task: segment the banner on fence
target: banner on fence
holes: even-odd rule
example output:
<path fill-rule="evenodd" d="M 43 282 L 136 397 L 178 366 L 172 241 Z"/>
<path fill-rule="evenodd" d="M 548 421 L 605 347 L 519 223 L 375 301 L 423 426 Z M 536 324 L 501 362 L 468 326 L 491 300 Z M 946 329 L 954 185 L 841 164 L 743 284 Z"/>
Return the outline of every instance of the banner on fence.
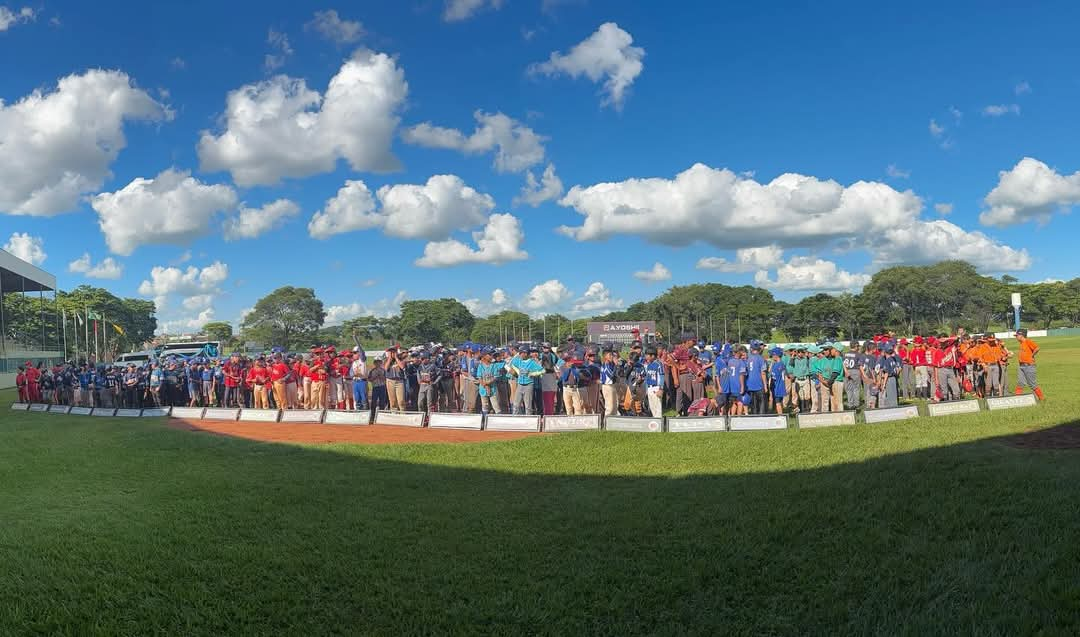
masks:
<path fill-rule="evenodd" d="M 68 413 L 70 407 L 66 405 L 57 405 L 49 405 L 47 411 L 50 413 L 59 414 L 63 415 Z"/>
<path fill-rule="evenodd" d="M 876 409 L 864 411 L 864 421 L 869 424 L 910 419 L 919 417 L 919 413 L 917 405 L 906 405 L 901 407 L 882 409 Z"/>
<path fill-rule="evenodd" d="M 479 414 L 462 414 L 440 413 L 431 413 L 428 418 L 428 426 L 432 428 L 447 428 L 458 429 L 481 430 L 483 427 L 483 415 Z"/>
<path fill-rule="evenodd" d="M 514 431 L 535 432 L 540 431 L 540 416 L 536 415 L 532 416 L 522 415 L 517 416 L 513 415 L 503 415 L 489 414 L 486 418 L 485 425 L 485 429 L 491 431 Z"/>
<path fill-rule="evenodd" d="M 196 408 L 188 407 L 173 407 L 170 414 L 172 418 L 202 419 L 205 409 L 200 407 Z"/>
<path fill-rule="evenodd" d="M 705 417 L 694 417 L 666 418 L 667 431 L 672 433 L 691 432 L 718 432 L 726 431 L 727 420 L 725 416 L 709 416 Z"/>
<path fill-rule="evenodd" d="M 87 407 L 71 407 L 67 414 L 72 415 L 83 415 L 81 416 L 91 415 L 95 410 L 91 408 Z M 112 409 L 108 409 L 109 415 L 112 415 Z"/>
<path fill-rule="evenodd" d="M 213 420 L 236 421 L 241 410 L 233 408 L 208 408 L 204 410 L 202 418 L 206 420 Z"/>
<path fill-rule="evenodd" d="M 599 430 L 601 426 L 601 415 L 579 415 L 575 416 L 559 415 L 545 416 L 543 419 L 543 429 L 547 432 L 565 432 L 595 430 Z M 488 429 L 491 429 L 490 422 L 492 416 L 489 416 L 489 422 Z"/>
<path fill-rule="evenodd" d="M 286 423 L 321 423 L 323 416 L 323 410 L 285 410 L 281 415 L 279 422 Z"/>
<path fill-rule="evenodd" d="M 376 414 L 374 422 L 380 425 L 387 425 L 417 427 L 423 427 L 425 414 L 424 412 L 395 412 L 379 410 Z"/>
<path fill-rule="evenodd" d="M 146 408 L 142 410 L 141 417 L 166 417 L 170 415 L 172 408 L 170 407 L 162 407 L 158 408 Z"/>
<path fill-rule="evenodd" d="M 347 411 L 327 410 L 323 420 L 323 424 L 352 425 L 368 425 L 370 421 L 370 412 L 366 410 L 364 411 Z"/>
<path fill-rule="evenodd" d="M 117 417 L 138 417 L 142 414 L 140 409 L 117 409 L 115 415 Z"/>
<path fill-rule="evenodd" d="M 976 413 L 980 411 L 979 400 L 961 400 L 956 401 L 937 403 L 928 403 L 927 407 L 930 416 L 944 416 L 948 415 Z"/>
<path fill-rule="evenodd" d="M 12 404 L 11 409 L 13 410 L 26 411 L 29 409 L 30 403 L 25 403 L 17 402 Z"/>
<path fill-rule="evenodd" d="M 747 415 L 745 416 L 733 416 L 729 418 L 730 428 L 731 431 L 783 430 L 788 428 L 787 415 L 761 415 L 753 416 Z"/>
<path fill-rule="evenodd" d="M 265 409 L 241 409 L 238 420 L 248 422 L 266 422 L 277 423 L 279 416 L 278 410 Z"/>
<path fill-rule="evenodd" d="M 605 429 L 610 431 L 651 433 L 663 432 L 663 418 L 638 417 L 608 416 L 605 420 Z"/>
<path fill-rule="evenodd" d="M 1024 394 L 1020 395 L 992 398 L 986 398 L 987 408 L 992 411 L 997 410 L 1036 406 L 1037 402 L 1034 394 Z"/>
<path fill-rule="evenodd" d="M 34 403 L 29 405 L 29 411 L 38 412 L 44 412 L 48 410 L 48 405 L 41 403 Z"/>
<path fill-rule="evenodd" d="M 111 408 L 95 408 L 91 410 L 91 416 L 98 417 L 111 417 L 115 416 L 116 410 Z M 88 408 L 80 408 L 83 409 L 90 409 Z"/>
<path fill-rule="evenodd" d="M 836 412 L 803 414 L 803 413 L 797 415 L 797 424 L 800 429 L 807 428 L 815 428 L 856 424 L 856 411 L 845 411 L 843 412 Z"/>

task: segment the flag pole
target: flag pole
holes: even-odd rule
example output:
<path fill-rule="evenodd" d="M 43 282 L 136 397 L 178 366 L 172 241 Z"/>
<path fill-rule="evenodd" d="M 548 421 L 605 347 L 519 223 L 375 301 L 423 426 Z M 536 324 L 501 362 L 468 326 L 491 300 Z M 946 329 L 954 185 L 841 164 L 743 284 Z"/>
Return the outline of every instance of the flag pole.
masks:
<path fill-rule="evenodd" d="M 84 324 L 84 345 L 86 349 L 86 359 L 89 364 L 90 351 L 89 328 L 89 312 L 88 305 L 85 306 L 86 316 L 86 320 Z"/>
<path fill-rule="evenodd" d="M 64 348 L 63 351 L 63 357 L 66 361 L 67 357 L 67 343 L 66 320 L 66 310 L 62 307 L 62 327 Z"/>

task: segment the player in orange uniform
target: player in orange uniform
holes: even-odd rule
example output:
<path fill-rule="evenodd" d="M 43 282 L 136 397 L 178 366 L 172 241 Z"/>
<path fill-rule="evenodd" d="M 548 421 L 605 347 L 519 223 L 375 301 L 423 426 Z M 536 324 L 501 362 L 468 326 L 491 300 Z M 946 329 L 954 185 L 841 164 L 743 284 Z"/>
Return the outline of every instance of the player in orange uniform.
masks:
<path fill-rule="evenodd" d="M 1018 358 L 1019 362 L 1018 381 L 1015 391 L 1018 395 L 1022 393 L 1022 386 L 1030 386 L 1040 401 L 1045 400 L 1045 396 L 1038 384 L 1036 369 L 1035 358 L 1039 351 L 1039 347 L 1032 340 L 1028 338 L 1026 329 L 1021 328 L 1016 332 L 1015 336 L 1019 344 Z"/>

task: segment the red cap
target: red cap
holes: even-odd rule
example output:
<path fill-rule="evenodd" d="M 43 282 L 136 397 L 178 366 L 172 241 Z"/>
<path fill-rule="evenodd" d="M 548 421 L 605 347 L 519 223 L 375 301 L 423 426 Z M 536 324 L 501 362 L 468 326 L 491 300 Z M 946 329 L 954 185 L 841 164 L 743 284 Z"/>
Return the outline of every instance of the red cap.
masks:
<path fill-rule="evenodd" d="M 910 343 L 909 342 L 906 338 L 902 338 L 899 342 L 900 345 L 907 345 Z"/>
<path fill-rule="evenodd" d="M 915 336 L 914 339 L 914 344 L 915 344 L 919 345 L 924 344 L 924 340 L 922 336 Z"/>

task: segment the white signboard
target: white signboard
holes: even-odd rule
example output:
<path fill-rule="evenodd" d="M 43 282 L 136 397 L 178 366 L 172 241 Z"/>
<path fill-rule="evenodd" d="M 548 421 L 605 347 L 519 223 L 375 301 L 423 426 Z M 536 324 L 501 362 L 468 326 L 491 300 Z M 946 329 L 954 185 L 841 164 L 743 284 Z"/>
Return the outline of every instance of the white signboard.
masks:
<path fill-rule="evenodd" d="M 286 423 L 321 423 L 323 416 L 323 410 L 286 410 L 281 415 L 279 422 Z"/>
<path fill-rule="evenodd" d="M 833 412 L 812 414 L 798 414 L 797 418 L 797 422 L 799 429 L 824 427 L 856 424 L 856 411 L 846 411 L 844 412 Z"/>
<path fill-rule="evenodd" d="M 653 433 L 658 433 L 663 431 L 663 418 L 610 416 L 605 419 L 605 430 L 611 431 Z"/>
<path fill-rule="evenodd" d="M 722 432 L 727 430 L 727 418 L 724 416 L 710 416 L 706 417 L 692 417 L 666 418 L 667 431 L 672 433 L 693 432 Z"/>
<path fill-rule="evenodd" d="M 491 431 L 518 431 L 535 432 L 540 431 L 540 416 L 536 415 L 532 416 L 522 415 L 518 416 L 510 415 L 500 415 L 492 414 L 487 416 L 485 425 L 485 429 Z M 596 417 L 596 426 L 593 428 L 598 428 L 598 417 Z M 547 430 L 547 418 L 545 418 L 545 430 Z"/>
<path fill-rule="evenodd" d="M 884 409 L 874 409 L 864 411 L 864 421 L 869 424 L 910 419 L 919 417 L 919 413 L 917 405 L 906 405 L 901 407 Z"/>
<path fill-rule="evenodd" d="M 731 431 L 784 430 L 788 428 L 788 420 L 786 415 L 761 415 L 753 416 L 748 415 L 744 416 L 731 416 L 729 419 Z"/>
<path fill-rule="evenodd" d="M 948 415 L 976 413 L 980 411 L 979 400 L 962 400 L 958 401 L 935 403 L 928 403 L 927 405 L 930 416 L 944 416 Z"/>
<path fill-rule="evenodd" d="M 424 412 L 395 412 L 379 410 L 376 414 L 374 423 L 381 425 L 390 425 L 416 427 L 423 427 L 425 414 Z"/>
<path fill-rule="evenodd" d="M 239 421 L 252 422 L 278 422 L 279 414 L 278 410 L 260 409 L 241 409 L 239 417 Z"/>
<path fill-rule="evenodd" d="M 29 406 L 29 411 L 38 412 L 44 412 L 48 410 L 48 405 L 41 403 L 34 403 Z"/>
<path fill-rule="evenodd" d="M 142 411 L 138 409 L 117 409 L 115 415 L 115 416 L 120 417 L 139 417 Z"/>
<path fill-rule="evenodd" d="M 439 413 L 431 413 L 428 418 L 428 426 L 432 428 L 447 428 L 458 429 L 481 430 L 483 426 L 483 416 L 480 414 L 461 414 Z"/>
<path fill-rule="evenodd" d="M 174 418 L 197 419 L 202 419 L 204 410 L 204 408 L 178 407 L 172 407 L 170 415 Z"/>
<path fill-rule="evenodd" d="M 1021 307 L 1021 293 L 1011 293 L 1011 305 L 1014 307 Z"/>
<path fill-rule="evenodd" d="M 230 408 L 208 408 L 204 410 L 202 418 L 206 420 L 213 420 L 236 421 L 239 415 L 240 409 Z"/>
<path fill-rule="evenodd" d="M 93 408 L 91 414 L 92 416 L 97 417 L 111 417 L 115 416 L 115 409 L 109 408 Z M 88 408 L 79 408 L 82 409 L 90 409 Z"/>
<path fill-rule="evenodd" d="M 368 425 L 370 416 L 369 411 L 341 411 L 329 410 L 325 412 L 324 424 L 357 425 Z"/>
<path fill-rule="evenodd" d="M 69 406 L 65 405 L 48 405 L 48 413 L 63 414 L 67 414 L 70 408 Z"/>
<path fill-rule="evenodd" d="M 564 432 L 594 430 L 600 430 L 600 415 L 580 415 L 576 416 L 556 415 L 545 416 L 543 420 L 543 428 L 545 432 Z M 508 418 L 503 416 L 489 416 L 487 429 L 492 429 L 491 422 L 493 418 Z M 531 431 L 536 429 L 527 429 Z"/>
<path fill-rule="evenodd" d="M 166 407 L 162 408 L 147 408 L 142 410 L 141 417 L 164 417 L 169 416 L 172 408 L 170 407 Z M 195 408 L 196 411 L 202 412 L 200 409 Z"/>
<path fill-rule="evenodd" d="M 1031 407 L 1037 404 L 1036 398 L 1034 394 L 1023 394 L 1019 395 L 994 398 L 987 398 L 986 401 L 989 411 L 1025 407 Z"/>
<path fill-rule="evenodd" d="M 30 404 L 26 403 L 17 402 L 12 404 L 11 409 L 14 410 L 24 411 L 28 410 Z"/>
<path fill-rule="evenodd" d="M 97 410 L 86 407 L 71 407 L 68 413 L 70 415 L 90 415 Z M 111 417 L 113 411 L 112 409 L 104 409 Z"/>

